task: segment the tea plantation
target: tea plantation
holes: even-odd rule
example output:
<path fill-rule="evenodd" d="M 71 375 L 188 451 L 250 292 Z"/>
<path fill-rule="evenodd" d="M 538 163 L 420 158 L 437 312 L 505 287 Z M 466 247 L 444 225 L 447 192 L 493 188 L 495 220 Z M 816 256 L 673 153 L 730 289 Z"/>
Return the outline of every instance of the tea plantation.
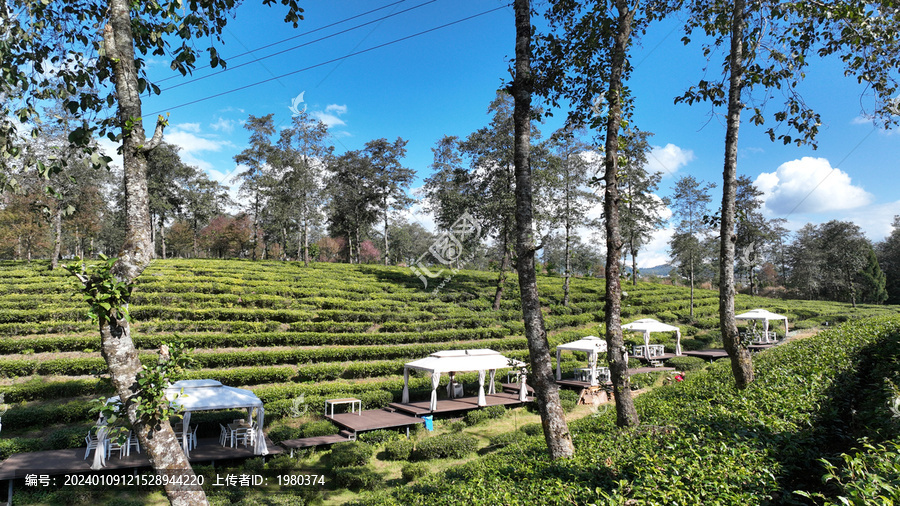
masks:
<path fill-rule="evenodd" d="M 471 491 L 472 500 L 488 503 L 641 503 L 720 504 L 798 501 L 794 487 L 832 497 L 840 491 L 852 496 L 854 484 L 897 457 L 895 419 L 887 409 L 886 377 L 895 378 L 898 332 L 897 307 L 761 299 L 738 296 L 737 310 L 763 307 L 789 317 L 792 330 L 828 328 L 845 321 L 874 316 L 882 319 L 854 323 L 756 355 L 757 382 L 744 394 L 733 391 L 726 362 L 689 376 L 686 382 L 657 389 L 638 398 L 643 427 L 619 432 L 608 415 L 588 417 L 573 426 L 579 456 L 570 462 L 550 463 L 544 458 L 540 437 L 509 438 L 503 449 L 441 475 L 364 499 L 369 502 L 450 504 Z M 144 363 L 151 363 L 161 342 L 179 340 L 193 348 L 196 366 L 185 377 L 217 379 L 225 384 L 253 389 L 266 405 L 266 424 L 277 433 L 301 396 L 310 412 L 322 411 L 323 399 L 354 395 L 370 410 L 400 399 L 403 363 L 443 349 L 491 348 L 518 359 L 526 358 L 516 278 L 509 277 L 500 311 L 491 310 L 497 273 L 461 270 L 441 287 L 425 286 L 405 268 L 361 265 L 205 260 L 156 260 L 138 280 L 131 302 L 135 340 Z M 49 271 L 47 262 L 0 262 L 0 392 L 10 407 L 3 417 L 0 459 L 13 453 L 83 446 L 83 438 L 94 418 L 94 398 L 113 392 L 99 350 L 99 335 L 76 291 L 76 280 L 64 270 Z M 638 282 L 626 288 L 622 321 L 651 317 L 681 327 L 684 349 L 720 348 L 716 292 L 698 290 L 693 317 L 689 315 L 687 288 Z M 602 335 L 604 282 L 596 279 L 573 279 L 570 306 L 562 306 L 562 278 L 541 276 L 539 285 L 551 347 L 585 335 Z M 869 437 L 873 450 L 852 459 L 858 470 L 824 486 L 818 457 L 838 458 L 840 451 L 849 451 L 858 437 Z M 411 377 L 412 400 L 427 398 L 429 378 Z M 194 419 L 212 428 L 233 414 L 197 414 Z M 573 366 L 579 358 L 565 354 L 563 360 Z M 462 375 L 463 382 L 474 383 L 474 375 Z"/>

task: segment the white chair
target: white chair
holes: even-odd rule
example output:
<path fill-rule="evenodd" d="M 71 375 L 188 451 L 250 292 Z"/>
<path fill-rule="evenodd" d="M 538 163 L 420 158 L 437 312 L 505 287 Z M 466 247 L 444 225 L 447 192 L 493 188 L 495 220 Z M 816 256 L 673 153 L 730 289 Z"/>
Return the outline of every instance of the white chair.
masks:
<path fill-rule="evenodd" d="M 138 437 L 132 430 L 129 434 L 127 441 L 127 455 L 129 455 L 132 447 L 137 450 L 137 453 L 141 454 L 141 449 Z"/>
<path fill-rule="evenodd" d="M 220 424 L 220 434 L 219 441 L 220 445 L 224 447 L 226 446 L 230 446 L 232 438 L 232 434 L 230 429 L 224 425 Z"/>
<path fill-rule="evenodd" d="M 112 451 L 119 451 L 119 457 L 128 456 L 129 454 L 128 450 L 129 446 L 128 440 L 126 438 L 125 444 L 120 444 L 118 438 L 108 438 L 106 441 L 106 458 L 109 459 Z M 128 438 L 130 438 L 131 434 L 129 431 Z"/>
<path fill-rule="evenodd" d="M 89 432 L 89 434 L 85 437 L 86 449 L 84 459 L 88 459 L 87 458 L 91 450 L 95 450 L 96 451 L 100 444 L 100 440 L 97 437 L 93 432 Z"/>
<path fill-rule="evenodd" d="M 246 446 L 253 446 L 255 430 L 253 427 L 241 427 L 234 430 L 233 435 L 233 439 L 235 447 L 239 444 Z"/>

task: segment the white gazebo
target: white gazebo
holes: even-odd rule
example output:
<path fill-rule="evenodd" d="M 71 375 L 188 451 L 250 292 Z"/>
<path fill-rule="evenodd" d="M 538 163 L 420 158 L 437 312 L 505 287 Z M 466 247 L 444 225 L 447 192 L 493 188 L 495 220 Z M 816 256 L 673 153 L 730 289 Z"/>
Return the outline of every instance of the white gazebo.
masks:
<path fill-rule="evenodd" d="M 519 399 L 524 402 L 526 393 L 526 387 L 523 362 L 505 357 L 496 351 L 488 349 L 471 349 L 469 350 L 447 350 L 434 353 L 425 358 L 404 364 L 404 384 L 401 402 L 405 404 L 409 403 L 409 369 L 415 369 L 431 373 L 431 382 L 432 388 L 430 410 L 434 411 L 437 407 L 437 389 L 439 385 L 441 374 L 471 371 L 479 371 L 479 380 L 478 406 L 486 406 L 486 401 L 484 387 L 486 371 L 490 371 L 490 380 L 487 394 L 495 394 L 494 378 L 497 369 L 512 368 L 520 368 L 520 386 Z"/>
<path fill-rule="evenodd" d="M 680 341 L 681 337 L 680 328 L 660 322 L 654 319 L 647 318 L 637 320 L 628 324 L 622 325 L 622 329 L 637 332 L 643 333 L 645 349 L 649 349 L 650 334 L 656 332 L 675 332 L 676 338 L 675 354 L 679 356 L 682 354 Z"/>
<path fill-rule="evenodd" d="M 607 344 L 605 340 L 595 336 L 587 336 L 579 340 L 557 346 L 556 355 L 557 364 L 556 369 L 556 379 L 561 381 L 561 368 L 560 364 L 561 352 L 563 350 L 584 352 L 588 354 L 590 381 L 590 386 L 595 386 L 599 384 L 597 372 L 597 362 L 599 354 L 607 351 Z"/>
<path fill-rule="evenodd" d="M 268 451 L 263 430 L 264 418 L 264 410 L 263 403 L 252 391 L 223 385 L 219 381 L 206 379 L 207 380 L 185 380 L 179 381 L 166 388 L 165 393 L 168 400 L 182 409 L 184 431 L 182 437 L 182 444 L 185 454 L 189 457 L 189 444 L 190 435 L 187 429 L 190 425 L 191 413 L 195 411 L 205 411 L 229 409 L 247 409 L 247 423 L 252 422 L 254 410 L 257 418 L 256 431 L 254 438 L 254 455 L 267 455 Z M 119 396 L 108 399 L 107 403 L 119 403 Z M 103 454 L 98 450 L 96 454 Z"/>
<path fill-rule="evenodd" d="M 770 339 L 769 328 L 769 321 L 775 320 L 783 322 L 785 334 L 787 337 L 788 329 L 788 321 L 787 317 L 777 314 L 776 314 L 764 309 L 754 309 L 735 316 L 735 320 L 762 321 L 763 327 L 762 342 L 767 343 L 775 341 L 774 337 Z"/>

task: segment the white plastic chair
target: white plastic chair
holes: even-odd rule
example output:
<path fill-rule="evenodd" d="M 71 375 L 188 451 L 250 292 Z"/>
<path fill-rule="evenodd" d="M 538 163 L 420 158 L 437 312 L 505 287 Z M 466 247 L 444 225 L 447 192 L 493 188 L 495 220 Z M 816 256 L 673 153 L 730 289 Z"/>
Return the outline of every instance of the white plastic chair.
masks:
<path fill-rule="evenodd" d="M 199 425 L 195 425 L 190 429 L 189 444 L 191 445 L 191 449 L 196 449 L 198 442 L 197 433 Z"/>
<path fill-rule="evenodd" d="M 231 430 L 227 427 L 221 424 L 220 425 L 220 433 L 219 442 L 222 447 L 230 446 L 232 437 Z"/>
<path fill-rule="evenodd" d="M 126 452 L 129 456 L 132 447 L 137 450 L 137 453 L 141 454 L 141 449 L 140 445 L 139 440 L 136 434 L 132 430 L 129 434 L 127 441 L 127 448 Z"/>
<path fill-rule="evenodd" d="M 112 451 L 119 451 L 119 457 L 128 456 L 129 443 L 128 438 L 129 440 L 131 436 L 130 431 L 126 439 L 125 444 L 120 444 L 118 438 L 108 438 L 106 441 L 106 458 L 109 459 Z"/>
<path fill-rule="evenodd" d="M 93 432 L 89 432 L 89 434 L 85 437 L 86 449 L 84 459 L 88 459 L 87 458 L 91 450 L 95 450 L 99 447 L 100 443 L 99 439 L 97 437 Z"/>
<path fill-rule="evenodd" d="M 253 427 L 242 427 L 234 430 L 233 436 L 233 440 L 236 447 L 239 443 L 245 446 L 253 446 L 255 430 Z"/>

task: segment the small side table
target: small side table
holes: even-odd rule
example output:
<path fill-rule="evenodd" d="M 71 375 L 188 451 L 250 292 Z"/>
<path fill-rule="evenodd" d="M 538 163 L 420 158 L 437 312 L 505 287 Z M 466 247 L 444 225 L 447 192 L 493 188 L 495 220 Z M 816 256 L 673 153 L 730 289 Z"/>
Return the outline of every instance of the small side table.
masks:
<path fill-rule="evenodd" d="M 334 409 L 335 405 L 346 404 L 350 404 L 350 412 L 351 414 L 355 412 L 361 417 L 361 400 L 354 398 L 340 398 L 338 399 L 330 399 L 325 401 L 325 414 L 328 416 L 334 417 Z M 329 416 L 329 405 L 331 408 L 331 413 Z"/>

